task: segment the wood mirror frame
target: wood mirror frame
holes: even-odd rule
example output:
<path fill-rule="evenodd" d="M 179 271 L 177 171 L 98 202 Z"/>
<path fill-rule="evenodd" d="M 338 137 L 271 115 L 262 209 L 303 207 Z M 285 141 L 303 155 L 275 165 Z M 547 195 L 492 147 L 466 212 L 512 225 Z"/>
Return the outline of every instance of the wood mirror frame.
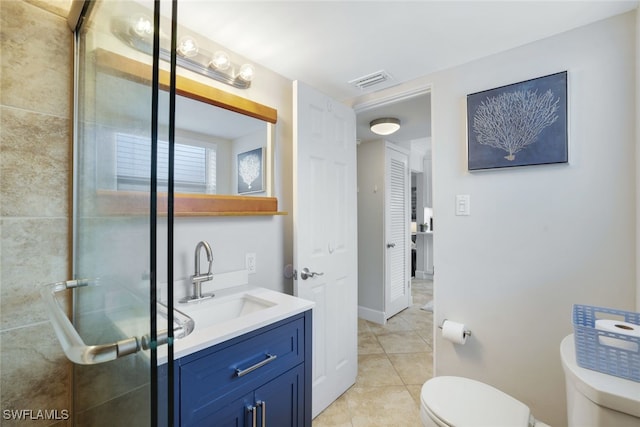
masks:
<path fill-rule="evenodd" d="M 174 216 L 236 216 L 259 215 L 286 215 L 286 212 L 279 212 L 277 197 L 179 193 L 174 195 Z M 277 110 L 236 95 L 182 76 L 176 75 L 176 94 L 218 107 L 262 120 L 268 123 L 275 124 L 277 120 Z M 151 66 L 116 53 L 97 48 L 94 52 L 96 67 L 102 72 L 129 80 L 148 84 L 148 78 L 151 74 Z M 112 191 L 104 190 L 98 192 L 96 208 L 100 213 L 113 215 L 142 213 L 148 211 L 149 194 L 129 191 Z M 161 69 L 159 75 L 159 84 L 162 90 L 168 90 L 170 78 L 169 72 Z M 272 188 L 273 170 L 273 161 L 266 161 L 267 188 Z M 158 195 L 158 213 L 166 213 L 166 193 Z M 274 153 L 270 153 L 270 159 Z"/>

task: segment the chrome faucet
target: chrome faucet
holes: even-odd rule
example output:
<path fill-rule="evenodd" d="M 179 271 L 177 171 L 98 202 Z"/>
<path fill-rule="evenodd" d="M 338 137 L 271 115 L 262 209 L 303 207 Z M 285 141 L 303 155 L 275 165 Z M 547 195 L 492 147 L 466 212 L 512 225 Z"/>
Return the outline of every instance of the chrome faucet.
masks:
<path fill-rule="evenodd" d="M 213 256 L 211 248 L 208 242 L 204 241 L 200 241 L 196 247 L 195 252 L 194 275 L 190 277 L 193 285 L 193 295 L 184 298 L 180 300 L 181 303 L 192 302 L 213 297 L 214 293 L 202 294 L 202 283 L 213 279 L 212 266 L 213 268 Z M 201 252 L 204 247 L 209 264 L 208 267 L 208 272 L 203 274 L 200 271 L 200 264 Z"/>

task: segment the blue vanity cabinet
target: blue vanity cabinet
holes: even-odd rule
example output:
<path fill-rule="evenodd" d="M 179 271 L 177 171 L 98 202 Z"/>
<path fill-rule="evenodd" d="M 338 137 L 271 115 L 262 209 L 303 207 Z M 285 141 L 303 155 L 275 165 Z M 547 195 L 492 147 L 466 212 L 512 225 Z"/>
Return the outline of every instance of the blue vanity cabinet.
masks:
<path fill-rule="evenodd" d="M 257 426 L 305 426 L 304 419 L 304 408 L 302 399 L 304 398 L 303 386 L 304 382 L 304 371 L 303 366 L 299 366 L 278 377 L 256 390 L 255 395 L 255 402 L 257 402 Z"/>
<path fill-rule="evenodd" d="M 280 426 L 284 427 L 307 426 L 304 421 L 304 410 L 301 410 L 301 401 L 304 395 L 302 391 L 304 373 L 303 365 L 299 366 L 279 376 L 250 394 L 236 400 L 201 419 L 196 419 L 186 425 L 192 425 L 218 427 L 227 427 Z"/>
<path fill-rule="evenodd" d="M 190 426 L 241 427 L 311 427 L 311 311 L 307 311 L 184 357 L 175 361 L 176 387 L 175 424 L 184 427 Z"/>
<path fill-rule="evenodd" d="M 236 427 L 253 426 L 252 418 L 252 414 L 248 409 L 253 408 L 254 398 L 253 393 L 250 394 L 223 407 L 217 411 L 210 414 L 204 419 L 200 420 L 193 420 L 193 422 L 182 424 L 183 425 L 197 425 L 204 426 L 227 427 Z M 182 425 L 178 423 L 177 425 Z"/>

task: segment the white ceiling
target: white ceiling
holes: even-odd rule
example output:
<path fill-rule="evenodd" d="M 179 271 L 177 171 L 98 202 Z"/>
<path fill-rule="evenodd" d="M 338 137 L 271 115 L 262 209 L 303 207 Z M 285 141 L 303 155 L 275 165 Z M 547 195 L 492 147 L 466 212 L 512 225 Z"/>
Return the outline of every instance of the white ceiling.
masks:
<path fill-rule="evenodd" d="M 522 1 L 518 0 L 484 1 L 433 0 L 411 1 L 392 0 L 382 1 L 254 1 L 180 0 L 179 5 L 179 23 L 235 52 L 292 80 L 301 80 L 337 99 L 352 103 L 359 96 L 393 86 L 426 75 L 556 34 L 634 9 L 639 0 L 576 1 Z M 402 130 L 388 139 L 404 141 L 427 137 L 431 135 L 429 114 L 422 114 L 425 101 L 430 104 L 429 95 L 418 99 L 373 109 L 358 114 L 358 138 L 365 141 L 376 137 L 368 129 L 369 120 L 390 115 L 400 118 L 403 124 Z M 347 83 L 352 80 L 384 69 L 391 76 L 392 80 L 363 91 Z"/>
<path fill-rule="evenodd" d="M 630 10 L 637 6 L 638 0 L 572 1 L 456 1 L 398 1 L 255 1 L 179 0 L 179 23 L 243 56 L 292 80 L 301 80 L 339 100 L 350 100 L 364 93 L 349 85 L 350 80 L 381 70 L 387 71 L 394 79 L 370 90 L 374 91 L 521 45 Z"/>

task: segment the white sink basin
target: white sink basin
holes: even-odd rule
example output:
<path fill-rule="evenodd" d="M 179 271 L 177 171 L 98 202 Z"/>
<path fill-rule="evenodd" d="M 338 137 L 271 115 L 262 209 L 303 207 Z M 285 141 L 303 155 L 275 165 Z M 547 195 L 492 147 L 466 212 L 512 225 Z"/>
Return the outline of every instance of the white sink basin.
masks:
<path fill-rule="evenodd" d="M 184 303 L 175 303 L 174 308 L 190 317 L 194 322 L 194 329 L 188 336 L 174 341 L 174 358 L 177 359 L 219 343 L 311 309 L 315 303 L 306 300 L 264 288 L 242 285 L 215 291 L 215 297 L 194 302 Z M 161 346 L 158 350 L 158 364 L 165 363 L 167 359 L 165 346 Z"/>
<path fill-rule="evenodd" d="M 195 322 L 195 329 L 199 330 L 212 325 L 245 316 L 264 309 L 275 306 L 278 303 L 257 297 L 246 292 L 239 293 L 219 298 L 205 299 L 200 301 L 177 305 L 177 308 L 191 317 Z"/>

